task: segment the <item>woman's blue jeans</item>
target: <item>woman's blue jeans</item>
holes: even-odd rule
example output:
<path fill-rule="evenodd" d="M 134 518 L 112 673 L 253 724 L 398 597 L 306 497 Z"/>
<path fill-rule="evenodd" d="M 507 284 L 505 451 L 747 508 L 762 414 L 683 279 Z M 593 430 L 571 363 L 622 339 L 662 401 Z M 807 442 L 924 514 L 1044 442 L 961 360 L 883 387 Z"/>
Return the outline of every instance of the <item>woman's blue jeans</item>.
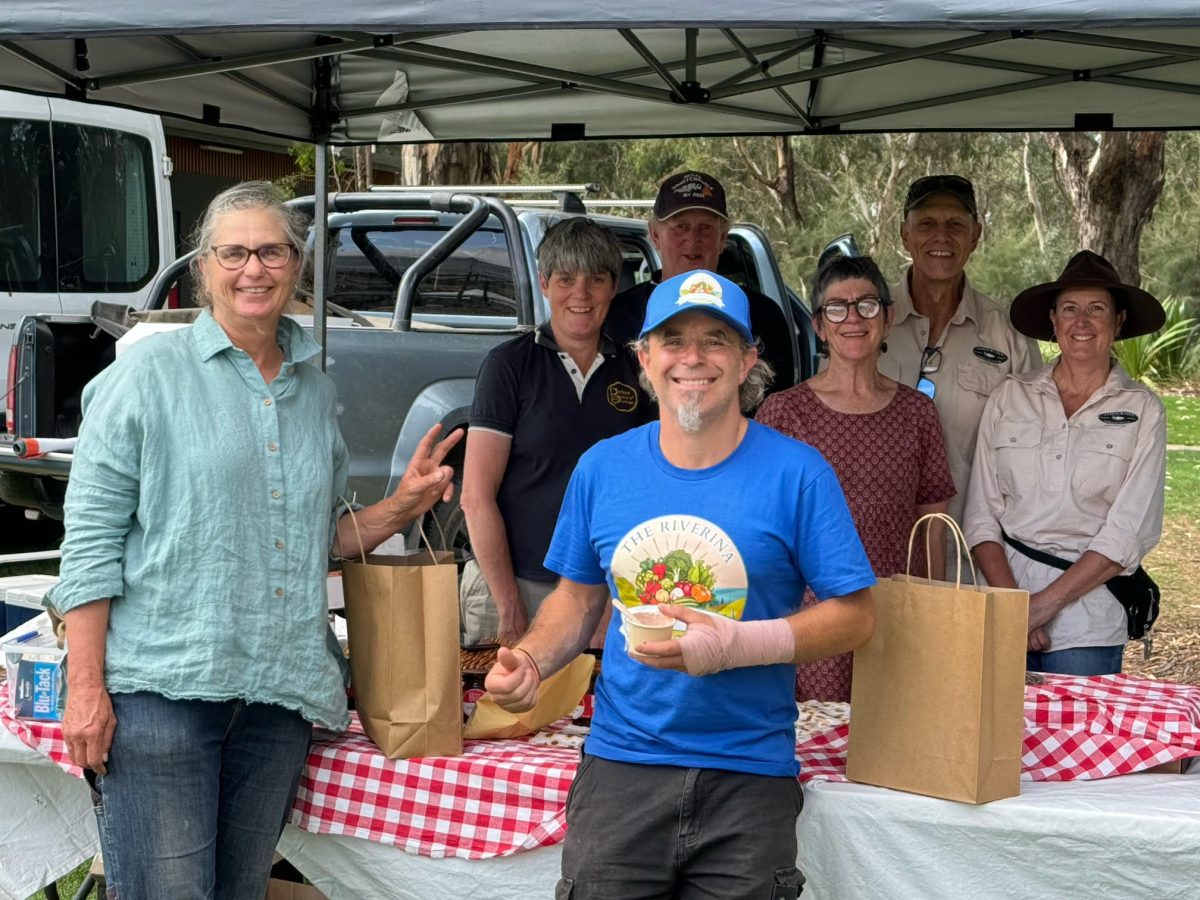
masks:
<path fill-rule="evenodd" d="M 111 695 L 117 724 L 105 775 L 95 777 L 96 811 L 110 897 L 119 900 L 260 900 L 265 894 L 275 847 L 294 798 L 309 748 L 312 726 L 297 713 L 275 705 L 227 701 L 171 700 L 151 692 Z"/>

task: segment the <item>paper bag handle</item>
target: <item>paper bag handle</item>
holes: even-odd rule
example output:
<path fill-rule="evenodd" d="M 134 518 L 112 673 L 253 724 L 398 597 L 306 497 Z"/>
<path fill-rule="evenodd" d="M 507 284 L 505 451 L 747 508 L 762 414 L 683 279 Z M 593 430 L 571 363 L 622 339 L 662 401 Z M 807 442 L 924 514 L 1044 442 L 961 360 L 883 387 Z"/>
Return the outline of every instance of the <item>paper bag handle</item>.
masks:
<path fill-rule="evenodd" d="M 914 541 L 918 528 L 927 521 L 940 520 L 948 526 L 955 538 L 955 546 L 959 551 L 956 555 L 956 589 L 961 588 L 961 566 L 963 555 L 967 558 L 970 567 L 971 583 L 977 585 L 977 576 L 967 543 L 959 525 L 954 518 L 944 513 L 931 513 L 920 517 L 914 524 L 910 533 L 906 562 L 905 579 L 911 581 L 911 559 Z M 931 570 L 931 528 L 926 528 L 925 543 L 927 563 L 927 573 Z M 928 580 L 932 581 L 932 575 L 927 574 Z"/>
<path fill-rule="evenodd" d="M 339 497 L 340 502 L 345 506 L 350 517 L 355 533 L 360 553 L 359 561 L 365 563 L 367 555 L 362 541 L 361 534 L 354 511 L 353 506 L 343 497 Z M 436 559 L 435 552 L 424 531 L 421 522 L 420 515 L 417 519 L 418 531 L 425 547 L 428 551 L 431 559 Z M 435 516 L 434 520 L 442 540 L 443 547 L 445 548 L 445 536 Z"/>

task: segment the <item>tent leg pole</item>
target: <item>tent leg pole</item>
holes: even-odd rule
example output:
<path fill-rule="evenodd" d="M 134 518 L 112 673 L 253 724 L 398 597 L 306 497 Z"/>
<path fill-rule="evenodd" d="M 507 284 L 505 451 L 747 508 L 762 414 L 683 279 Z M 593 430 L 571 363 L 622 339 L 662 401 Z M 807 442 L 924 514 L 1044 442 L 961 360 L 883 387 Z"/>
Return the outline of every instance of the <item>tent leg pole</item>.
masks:
<path fill-rule="evenodd" d="M 314 338 L 320 345 L 319 366 L 322 371 L 326 370 L 327 347 L 326 306 L 326 275 L 328 204 L 328 176 L 329 154 L 327 141 L 321 140 L 315 144 L 315 176 L 314 191 L 315 201 L 313 226 L 315 238 L 314 242 L 313 269 Z"/>

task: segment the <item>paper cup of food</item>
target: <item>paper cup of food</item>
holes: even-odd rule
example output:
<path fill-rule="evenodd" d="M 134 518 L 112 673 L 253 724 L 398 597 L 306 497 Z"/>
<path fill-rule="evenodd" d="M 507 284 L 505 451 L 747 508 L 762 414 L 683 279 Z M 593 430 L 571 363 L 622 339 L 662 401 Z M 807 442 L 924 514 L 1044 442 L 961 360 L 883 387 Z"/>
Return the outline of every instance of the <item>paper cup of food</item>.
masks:
<path fill-rule="evenodd" d="M 670 640 L 676 625 L 675 619 L 666 615 L 653 606 L 627 608 L 623 611 L 628 650 L 632 655 L 638 645 L 643 643 Z"/>

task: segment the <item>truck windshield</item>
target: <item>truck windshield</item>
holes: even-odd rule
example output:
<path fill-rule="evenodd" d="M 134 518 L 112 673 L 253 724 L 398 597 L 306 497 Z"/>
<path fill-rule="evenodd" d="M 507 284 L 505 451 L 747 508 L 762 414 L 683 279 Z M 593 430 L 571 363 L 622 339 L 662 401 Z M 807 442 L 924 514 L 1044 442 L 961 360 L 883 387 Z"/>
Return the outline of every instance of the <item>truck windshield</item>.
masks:
<path fill-rule="evenodd" d="M 153 162 L 149 141 L 137 135 L 93 126 L 0 118 L 0 289 L 15 292 L 48 292 L 135 291 L 147 282 L 159 265 L 156 240 L 157 222 L 152 196 Z"/>
<path fill-rule="evenodd" d="M 332 300 L 357 312 L 392 312 L 400 281 L 408 267 L 445 234 L 446 229 L 423 225 L 419 227 L 356 226 L 341 229 L 338 238 Z M 471 235 L 451 256 L 422 279 L 418 285 L 413 307 L 414 313 L 461 316 L 517 316 L 517 308 L 506 235 L 499 229 L 480 229 Z"/>

